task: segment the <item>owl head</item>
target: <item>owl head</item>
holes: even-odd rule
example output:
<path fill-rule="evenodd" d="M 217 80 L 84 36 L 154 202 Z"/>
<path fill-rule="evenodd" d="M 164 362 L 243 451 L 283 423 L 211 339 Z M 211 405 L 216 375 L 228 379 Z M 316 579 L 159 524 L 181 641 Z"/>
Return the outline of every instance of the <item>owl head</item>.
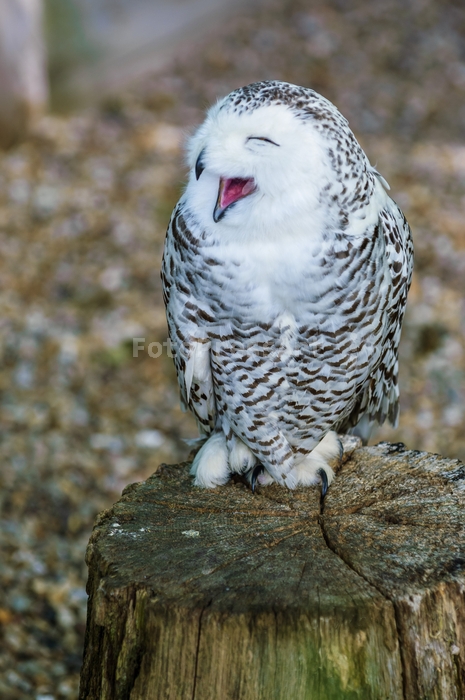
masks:
<path fill-rule="evenodd" d="M 257 236 L 282 235 L 294 227 L 300 231 L 310 223 L 315 229 L 344 227 L 356 202 L 363 207 L 363 197 L 373 190 L 373 170 L 350 129 L 347 121 L 330 102 L 312 90 L 277 81 L 268 81 L 250 85 L 233 92 L 210 109 L 204 122 L 191 139 L 188 148 L 189 180 L 186 192 L 186 203 L 205 231 L 225 236 L 254 231 Z"/>

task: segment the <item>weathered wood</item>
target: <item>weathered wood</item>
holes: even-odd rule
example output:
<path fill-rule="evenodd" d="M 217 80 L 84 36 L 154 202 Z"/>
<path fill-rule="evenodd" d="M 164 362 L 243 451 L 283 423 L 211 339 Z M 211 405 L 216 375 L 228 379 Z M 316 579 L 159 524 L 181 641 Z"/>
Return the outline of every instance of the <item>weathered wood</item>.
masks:
<path fill-rule="evenodd" d="M 102 514 L 89 543 L 89 611 L 80 698 L 88 700 L 218 700 L 364 700 L 458 700 L 465 697 L 465 546 L 463 510 L 465 483 L 465 467 L 458 462 L 385 444 L 357 450 L 340 471 L 321 507 L 318 489 L 307 488 L 289 492 L 278 486 L 265 487 L 256 496 L 238 482 L 209 492 L 192 487 L 187 465 L 165 466 L 144 483 L 130 486 L 116 506 Z"/>

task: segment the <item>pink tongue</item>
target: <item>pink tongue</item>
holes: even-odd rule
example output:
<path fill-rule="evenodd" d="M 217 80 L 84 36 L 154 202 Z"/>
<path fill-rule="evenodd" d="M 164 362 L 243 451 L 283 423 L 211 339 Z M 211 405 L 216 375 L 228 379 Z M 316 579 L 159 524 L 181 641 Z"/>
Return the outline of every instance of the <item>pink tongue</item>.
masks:
<path fill-rule="evenodd" d="M 224 209 L 234 202 L 250 194 L 255 188 L 255 183 L 253 178 L 246 179 L 236 178 L 225 179 L 221 197 L 220 205 L 221 209 Z"/>

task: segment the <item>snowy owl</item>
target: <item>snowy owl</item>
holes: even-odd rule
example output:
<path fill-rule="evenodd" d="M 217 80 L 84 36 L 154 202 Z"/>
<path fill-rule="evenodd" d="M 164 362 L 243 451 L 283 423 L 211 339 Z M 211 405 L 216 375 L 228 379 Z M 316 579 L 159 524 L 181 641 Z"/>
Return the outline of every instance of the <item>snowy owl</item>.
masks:
<path fill-rule="evenodd" d="M 213 487 L 226 483 L 233 473 L 243 473 L 252 485 L 276 482 L 289 488 L 321 482 L 323 495 L 334 476 L 331 463 L 339 458 L 341 447 L 337 433 L 354 432 L 366 439 L 374 422 L 396 424 L 398 413 L 398 345 L 412 271 L 413 253 L 410 229 L 402 212 L 386 191 L 390 187 L 368 160 L 345 120 L 333 104 L 313 90 L 278 81 L 264 81 L 239 88 L 213 106 L 188 144 L 190 175 L 186 189 L 173 212 L 165 241 L 162 276 L 169 331 L 183 406 L 193 412 L 205 441 L 191 464 L 196 486 Z"/>

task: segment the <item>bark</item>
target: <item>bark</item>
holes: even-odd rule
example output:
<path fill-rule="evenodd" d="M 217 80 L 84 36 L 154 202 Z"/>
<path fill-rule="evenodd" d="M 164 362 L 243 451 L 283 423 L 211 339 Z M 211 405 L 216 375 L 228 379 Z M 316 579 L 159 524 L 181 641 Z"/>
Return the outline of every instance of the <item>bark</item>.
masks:
<path fill-rule="evenodd" d="M 89 543 L 89 611 L 80 699 L 145 700 L 160 698 L 167 700 L 355 700 L 453 700 L 465 697 L 465 546 L 463 514 L 465 467 L 458 462 L 384 443 L 379 446 L 357 449 L 343 466 L 321 505 L 317 487 L 289 491 L 277 486 L 265 487 L 255 496 L 240 482 L 210 491 L 193 488 L 187 465 L 162 466 L 148 481 L 128 487 L 119 503 L 101 515 Z"/>

